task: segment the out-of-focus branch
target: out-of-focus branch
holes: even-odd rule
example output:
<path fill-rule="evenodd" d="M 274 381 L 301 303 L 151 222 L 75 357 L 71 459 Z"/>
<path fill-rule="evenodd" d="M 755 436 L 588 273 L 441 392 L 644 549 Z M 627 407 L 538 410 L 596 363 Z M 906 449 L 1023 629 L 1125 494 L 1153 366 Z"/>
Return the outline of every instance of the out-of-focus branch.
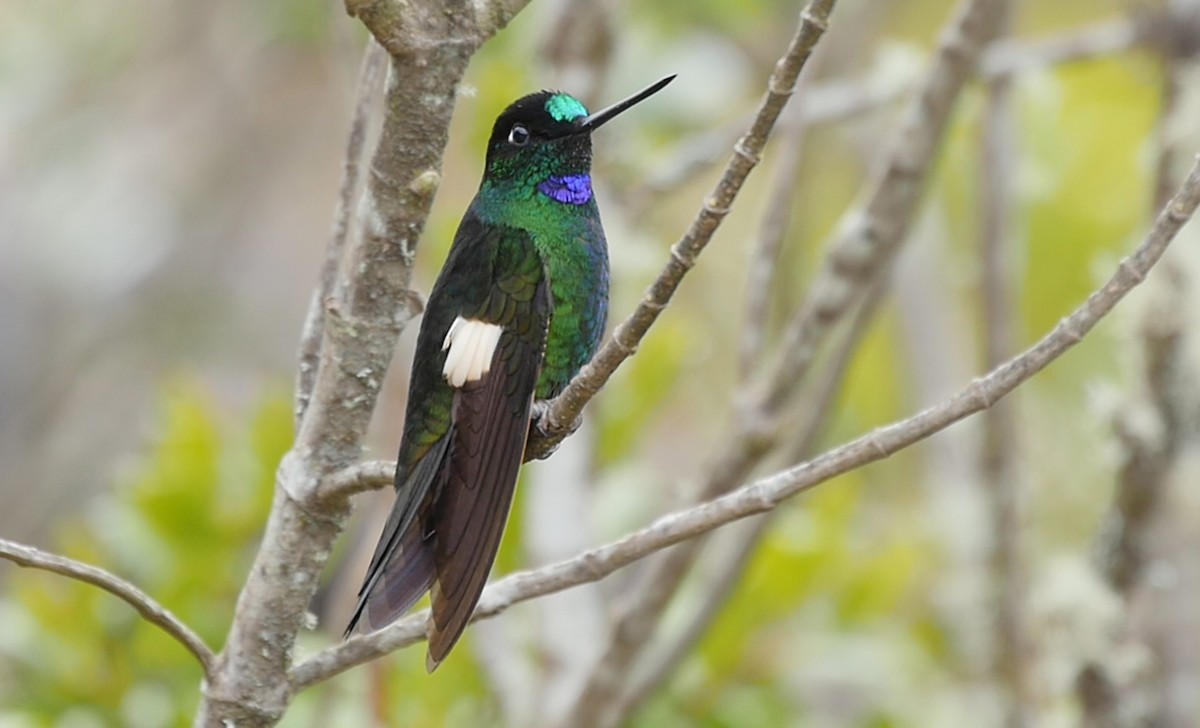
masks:
<path fill-rule="evenodd" d="M 879 221 L 864 223 L 861 236 L 851 242 L 859 247 L 872 244 L 871 230 L 890 225 L 895 236 L 889 247 L 898 245 L 918 199 L 920 176 L 914 171 L 927 169 L 937 149 L 939 135 L 981 49 L 994 33 L 994 16 L 1007 0 L 968 0 L 951 23 L 952 30 L 944 33 L 936 61 L 906 115 L 879 178 L 901 190 L 882 188 L 867 211 Z M 576 725 L 613 725 L 619 718 L 615 711 L 623 682 L 632 673 L 631 666 L 650 640 L 668 605 L 692 567 L 702 545 L 698 540 L 671 550 L 642 574 L 636 591 L 638 595 L 615 625 L 612 642 L 570 714 Z M 776 436 L 780 406 L 804 378 L 804 372 L 775 372 L 777 385 L 766 398 L 759 395 L 758 387 L 739 393 L 735 407 L 737 428 L 713 466 L 706 470 L 705 481 L 699 489 L 697 500 L 711 499 L 745 479 Z M 860 294 L 887 269 L 883 264 L 861 271 L 863 277 L 855 281 Z M 837 271 L 848 254 L 835 248 L 832 270 Z M 909 185 L 910 169 L 918 179 Z M 847 300 L 846 307 L 854 306 L 858 298 Z"/>
<path fill-rule="evenodd" d="M 1129 21 L 1112 21 L 1088 26 L 1043 39 L 1006 39 L 993 41 L 984 52 L 980 62 L 979 74 L 990 81 L 1056 64 L 1083 60 L 1124 50 L 1136 45 L 1141 36 L 1135 24 Z M 886 88 L 878 88 L 868 80 L 848 79 L 817 83 L 805 93 L 804 103 L 797 112 L 779 121 L 781 125 L 797 124 L 804 126 L 841 120 L 899 98 L 912 91 L 907 85 L 890 83 Z M 391 483 L 390 474 L 381 474 L 384 463 L 364 463 L 350 466 L 323 485 L 327 497 L 340 497 L 342 487 L 348 487 L 344 495 L 352 495 L 363 490 L 383 487 Z M 707 140 L 696 147 L 707 150 L 723 146 Z M 731 140 L 736 132 L 731 128 L 727 133 Z M 688 177 L 696 171 L 689 165 Z"/>
<path fill-rule="evenodd" d="M 844 217 L 841 229 L 831 244 L 825 265 L 811 287 L 807 300 L 786 330 L 780 362 L 758 398 L 758 406 L 769 413 L 787 401 L 796 381 L 803 379 L 821 343 L 861 296 L 881 268 L 887 266 L 905 237 L 957 97 L 974 68 L 982 48 L 994 37 L 1007 2 L 1003 0 L 977 0 L 961 4 L 954 20 L 943 31 L 933 65 L 918 94 L 908 106 L 881 162 L 860 200 Z"/>
<path fill-rule="evenodd" d="M 348 137 L 333 225 L 317 286 L 312 294 L 302 331 L 299 351 L 295 399 L 295 427 L 300 427 L 318 371 L 321 342 L 324 334 L 324 321 L 325 301 L 333 290 L 346 242 L 351 231 L 351 221 L 354 204 L 361 180 L 361 164 L 372 103 L 387 66 L 387 54 L 378 43 L 370 41 L 364 55 L 357 88 L 355 105 Z"/>
<path fill-rule="evenodd" d="M 628 681 L 615 713 L 620 716 L 630 716 L 676 668 L 700 639 L 731 596 L 754 552 L 773 520 L 774 511 L 755 518 L 752 526 L 734 543 L 725 547 L 724 561 L 711 578 L 699 607 L 682 629 L 646 650 Z M 804 417 L 797 426 L 789 428 L 790 446 L 785 449 L 785 461 L 798 461 L 809 456 L 826 424 L 852 358 L 875 315 L 887 289 L 884 279 L 873 285 L 824 369 L 823 376 L 808 390 L 811 396 L 797 409 Z"/>
<path fill-rule="evenodd" d="M 1115 688 L 1106 671 L 1096 664 L 1088 664 L 1078 673 L 1075 683 L 1075 689 L 1080 699 L 1082 716 L 1079 724 L 1081 728 L 1123 728 Z"/>
<path fill-rule="evenodd" d="M 824 31 L 835 0 L 811 0 L 800 14 L 800 23 L 786 53 L 780 58 L 768 82 L 768 88 L 750 128 L 734 146 L 733 155 L 721 178 L 685 234 L 672 248 L 669 261 L 634 312 L 615 329 L 611 338 L 593 359 L 551 403 L 538 419 L 526 451 L 526 459 L 540 458 L 550 453 L 570 432 L 585 405 L 605 384 L 619 365 L 630 356 L 670 299 L 729 211 L 745 180 L 759 161 L 761 153 L 776 121 L 792 94 L 801 70 Z"/>
<path fill-rule="evenodd" d="M 648 643 L 667 605 L 690 570 L 703 541 L 695 541 L 668 552 L 639 577 L 639 584 L 631 591 L 637 595 L 617 620 L 606 650 L 589 674 L 568 714 L 572 728 L 614 725 L 622 720 L 618 698 L 631 672 L 630 667 Z M 764 451 L 759 424 L 761 418 L 743 417 L 737 419 L 730 443 L 707 471 L 707 481 L 699 490 L 697 500 L 705 500 L 727 490 L 747 476 L 756 455 Z M 768 85 L 769 94 L 759 112 L 760 120 L 777 88 L 796 89 L 799 74 L 833 8 L 833 3 L 813 1 L 801 12 L 800 23 L 787 53 L 777 64 Z M 767 242 L 757 252 L 774 260 L 787 223 L 775 221 L 777 229 L 765 231 L 762 239 Z M 747 316 L 762 316 L 760 320 L 748 319 L 745 328 L 760 330 L 766 325 L 765 297 L 761 311 L 749 311 Z M 798 162 L 799 149 L 797 145 L 795 151 L 784 163 L 794 169 Z M 778 197 L 788 193 L 777 190 L 776 212 L 783 217 L 783 201 Z M 753 128 L 734 149 L 745 148 L 753 133 Z M 794 182 L 785 178 L 778 189 L 794 187 Z M 761 348 L 763 341 L 760 337 L 749 345 Z M 713 208 L 712 201 L 706 203 L 702 215 Z M 761 142 L 753 152 L 756 161 L 762 147 Z M 793 132 L 794 146 L 798 144 L 797 132 Z M 621 341 L 619 329 L 613 341 Z M 765 142 L 765 132 L 758 136 Z M 785 96 L 778 99 L 782 106 Z"/>
<path fill-rule="evenodd" d="M 421 307 L 409 287 L 414 253 L 440 179 L 440 166 L 458 86 L 474 51 L 526 4 L 527 0 L 407 0 L 347 0 L 347 11 L 358 16 L 391 56 L 384 98 L 384 121 L 356 213 L 355 230 L 346 237 L 340 259 L 335 280 L 323 300 L 324 323 L 317 368 L 292 449 L 284 457 L 277 472 L 275 497 L 261 545 L 238 601 L 231 631 L 204 690 L 195 725 L 208 727 L 230 725 L 251 728 L 276 724 L 292 699 L 294 689 L 288 678 L 295 641 L 327 560 L 348 513 L 348 500 L 321 498 L 320 483 L 356 461 L 399 333 Z"/>
<path fill-rule="evenodd" d="M 1123 679 L 1115 660 L 1103 655 L 1081 668 L 1076 685 L 1087 723 L 1098 726 L 1140 725 L 1147 720 L 1169 726 L 1192 711 L 1174 706 L 1173 692 L 1160 686 L 1179 680 L 1180 662 L 1174 644 L 1180 631 L 1191 628 L 1190 608 L 1171 599 L 1148 600 L 1141 616 L 1142 630 L 1133 629 L 1132 615 L 1139 589 L 1146 577 L 1151 539 L 1162 527 L 1161 508 L 1172 472 L 1178 465 L 1178 450 L 1197 398 L 1197 383 L 1187 378 L 1184 357 L 1190 279 L 1189 271 L 1170 255 L 1161 265 L 1158 284 L 1152 289 L 1140 323 L 1142 382 L 1136 393 L 1114 419 L 1114 431 L 1122 447 L 1123 460 L 1117 478 L 1113 502 L 1098 541 L 1098 565 L 1107 582 L 1126 604 L 1126 640 L 1144 640 L 1154 653 L 1155 686 Z M 1200 51 L 1200 2 L 1178 2 L 1146 7 L 1138 18 L 1139 29 L 1162 58 L 1162 72 L 1154 197 L 1156 207 L 1170 196 L 1177 163 L 1181 157 L 1179 145 L 1181 77 L 1186 61 Z"/>
<path fill-rule="evenodd" d="M 660 518 L 648 526 L 570 560 L 503 578 L 486 589 L 473 618 L 482 619 L 497 615 L 518 602 L 598 580 L 631 563 L 687 539 L 701 535 L 730 522 L 772 510 L 783 501 L 846 472 L 887 457 L 975 413 L 989 407 L 1079 343 L 1147 274 L 1200 204 L 1200 158 L 1176 195 L 1160 214 L 1143 242 L 1132 254 L 1121 261 L 1114 274 L 1079 307 L 1030 348 L 978 378 L 949 399 L 901 421 L 882 427 L 813 459 L 745 485 L 711 501 Z M 314 685 L 363 662 L 424 639 L 427 612 L 419 613 L 371 635 L 357 636 L 324 650 L 290 671 L 293 689 Z"/>
<path fill-rule="evenodd" d="M 987 79 L 1008 75 L 1021 74 L 1051 66 L 1098 57 L 1104 57 L 1130 48 L 1143 41 L 1144 37 L 1136 24 L 1128 20 L 1115 20 L 1093 24 L 1079 29 L 1032 40 L 1009 39 L 996 42 L 988 50 L 980 62 L 980 73 Z"/>
<path fill-rule="evenodd" d="M 551 25 L 542 36 L 539 53 L 547 69 L 555 74 L 551 88 L 567 88 L 589 108 L 600 107 L 600 97 L 611 71 L 617 23 L 615 17 L 617 5 L 610 0 L 568 0 L 559 5 Z"/>
<path fill-rule="evenodd" d="M 778 169 L 763 215 L 756 246 L 750 258 L 746 287 L 746 302 L 739 346 L 739 380 L 742 387 L 752 377 L 763 354 L 769 320 L 770 307 L 779 255 L 788 231 L 795 196 L 806 127 L 793 123 L 783 130 L 777 161 Z"/>
<path fill-rule="evenodd" d="M 1128 21 L 1112 21 L 1088 26 L 1044 39 L 1008 39 L 995 41 L 987 47 L 980 62 L 979 74 L 988 81 L 1057 64 L 1079 61 L 1106 55 L 1133 47 L 1140 37 L 1135 25 Z M 796 124 L 805 126 L 836 121 L 871 110 L 881 104 L 893 101 L 913 91 L 908 85 L 891 83 L 879 88 L 869 80 L 845 79 L 817 83 L 805 92 L 804 102 L 796 115 L 780 120 L 781 125 Z M 391 474 L 380 475 L 375 469 L 383 464 L 364 463 L 350 466 L 326 483 L 328 497 L 339 497 L 341 488 L 346 487 L 345 496 L 391 484 Z M 707 159 L 683 165 L 679 177 L 692 177 L 698 167 L 708 163 L 711 150 L 726 146 L 707 136 L 695 148 L 703 151 Z M 717 134 L 732 143 L 736 136 L 736 129 L 732 127 Z M 665 187 L 674 186 L 670 180 L 665 178 L 654 185 Z M 1172 190 L 1168 182 L 1167 195 Z"/>
<path fill-rule="evenodd" d="M 0 557 L 23 567 L 35 568 L 51 572 L 98 587 L 124 601 L 135 609 L 145 620 L 158 627 L 178 642 L 194 656 L 200 664 L 206 680 L 213 671 L 215 657 L 212 651 L 202 639 L 172 613 L 148 595 L 129 582 L 103 569 L 68 558 L 4 539 L 0 539 Z"/>
<path fill-rule="evenodd" d="M 1017 453 L 1018 444 L 1012 399 L 998 403 L 983 414 L 983 440 L 980 469 L 990 523 L 988 612 L 993 616 L 991 650 L 993 676 L 1004 697 L 1007 726 L 1017 728 L 1029 724 L 1026 701 L 1022 609 L 1025 591 L 1020 569 L 1019 540 Z M 1015 178 L 1013 172 L 1017 151 L 1011 95 L 1011 75 L 998 75 L 989 80 L 983 121 L 980 190 L 981 228 L 980 245 L 980 291 L 982 302 L 985 367 L 997 366 L 1015 348 L 1014 305 L 1011 289 L 1012 280 L 1013 241 L 1010 222 L 1015 211 L 1012 200 Z M 1010 6 L 1002 20 L 1002 33 L 1009 32 L 1012 14 Z"/>
<path fill-rule="evenodd" d="M 1113 506 L 1100 546 L 1102 570 L 1111 587 L 1128 600 L 1144 575 L 1148 541 L 1153 531 L 1167 476 L 1174 464 L 1180 433 L 1180 406 L 1182 399 L 1178 385 L 1181 345 L 1185 328 L 1178 305 L 1185 291 L 1185 281 L 1179 269 L 1164 267 L 1159 299 L 1147 309 L 1141 333 L 1146 392 L 1149 399 L 1120 414 L 1115 421 L 1116 434 L 1124 449 L 1124 460 L 1120 469 Z"/>
<path fill-rule="evenodd" d="M 978 75 L 987 81 L 1043 70 L 1049 67 L 1104 57 L 1153 42 L 1154 30 L 1128 20 L 1117 20 L 1087 25 L 1042 38 L 996 40 L 987 46 L 978 65 Z M 794 116 L 780 121 L 781 125 L 797 124 L 809 126 L 839 122 L 896 102 L 912 93 L 921 79 L 897 80 L 892 73 L 821 81 L 805 91 L 805 106 Z M 648 205 L 660 194 L 694 178 L 707 167 L 720 161 L 719 152 L 732 143 L 744 122 L 740 121 L 715 131 L 706 130 L 678 144 L 680 155 L 628 196 L 636 210 Z"/>

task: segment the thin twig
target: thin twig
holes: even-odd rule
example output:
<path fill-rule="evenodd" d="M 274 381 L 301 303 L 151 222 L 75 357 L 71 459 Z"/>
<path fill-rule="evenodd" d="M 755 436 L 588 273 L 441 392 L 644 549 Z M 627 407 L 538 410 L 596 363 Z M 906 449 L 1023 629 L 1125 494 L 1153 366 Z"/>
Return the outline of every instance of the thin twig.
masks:
<path fill-rule="evenodd" d="M 766 305 L 773 283 L 771 274 L 786 231 L 786 217 L 794 189 L 799 158 L 801 127 L 796 127 L 789 136 L 780 163 L 785 167 L 776 181 L 751 267 L 750 290 L 760 286 L 759 294 L 750 292 L 743 330 L 757 332 L 743 341 L 741 379 L 733 398 L 733 427 L 693 495 L 695 503 L 705 501 L 724 493 L 744 480 L 759 457 L 776 443 L 781 433 L 762 413 L 743 409 L 753 393 L 750 362 L 761 358 L 765 350 Z M 616 624 L 610 644 L 598 667 L 593 669 L 576 705 L 569 713 L 573 723 L 586 725 L 591 718 L 581 721 L 579 715 L 593 715 L 601 725 L 612 725 L 620 722 L 636 705 L 619 703 L 615 697 L 623 689 L 621 684 L 634 676 L 630 668 L 650 643 L 649 639 L 666 608 L 693 567 L 705 540 L 697 539 L 681 545 L 650 566 L 639 578 L 639 587 L 632 590 L 638 597 L 629 602 Z"/>
<path fill-rule="evenodd" d="M 1044 38 L 1029 40 L 1014 39 L 999 41 L 990 46 L 980 62 L 980 74 L 989 80 L 1000 76 L 1020 74 L 1056 65 L 1099 57 L 1106 57 L 1135 46 L 1144 39 L 1137 26 L 1128 20 L 1113 20 L 1094 24 Z"/>
<path fill-rule="evenodd" d="M 630 667 L 646 646 L 663 613 L 691 568 L 703 542 L 696 541 L 666 553 L 641 576 L 634 592 L 638 597 L 631 601 L 616 623 L 607 647 L 596 666 L 591 670 L 571 709 L 567 711 L 572 728 L 612 725 L 619 721 L 617 698 L 631 672 Z M 788 96 L 778 94 L 777 89 L 785 88 L 794 93 L 800 73 L 822 33 L 834 3 L 817 0 L 805 7 L 787 53 L 778 61 L 768 84 L 768 93 L 759 112 L 759 121 L 775 95 L 780 105 L 787 102 Z M 761 418 L 751 416 L 738 419 L 736 432 L 714 465 L 706 471 L 707 482 L 700 488 L 698 500 L 704 500 L 725 491 L 747 476 L 756 455 L 763 451 L 757 437 Z M 745 150 L 754 134 L 753 128 L 734 148 Z M 702 210 L 701 217 L 714 208 L 711 197 Z M 746 155 L 735 153 L 730 167 Z M 753 153 L 756 162 L 762 147 L 760 143 Z M 622 329 L 618 328 L 613 339 L 621 340 Z M 726 212 L 733 198 L 723 205 Z M 759 137 L 765 143 L 766 135 L 764 131 Z M 679 268 L 679 276 L 686 272 L 686 268 Z M 673 264 L 682 258 L 677 255 Z"/>
<path fill-rule="evenodd" d="M 1029 70 L 1050 63 L 1067 61 L 1087 57 L 1091 54 L 1109 52 L 1114 49 L 1114 45 L 1130 44 L 1133 37 L 1125 32 L 1130 26 L 1123 24 L 1118 28 L 1110 24 L 1088 28 L 1043 41 L 998 41 L 989 47 L 986 57 L 990 75 L 995 78 L 1005 77 L 1014 72 Z M 801 123 L 816 122 L 854 111 L 857 102 L 844 101 L 854 95 L 844 90 L 832 93 L 840 88 L 851 88 L 855 82 L 836 82 L 814 86 L 811 103 L 808 98 L 800 113 Z M 376 466 L 367 465 L 362 472 L 356 465 L 335 478 L 333 485 L 350 484 L 356 489 L 382 487 L 391 481 L 385 467 L 378 473 L 372 472 Z"/>
<path fill-rule="evenodd" d="M 148 595 L 129 582 L 103 569 L 68 558 L 4 539 L 0 539 L 0 556 L 20 566 L 48 571 L 97 587 L 124 601 L 135 609 L 145 620 L 158 627 L 188 650 L 200 664 L 206 679 L 213 673 L 215 655 L 200 637 L 168 610 Z"/>
<path fill-rule="evenodd" d="M 628 717 L 671 675 L 718 615 L 736 587 L 745 568 L 762 538 L 773 521 L 774 511 L 753 519 L 753 525 L 734 543 L 725 545 L 725 560 L 717 570 L 700 601 L 701 605 L 682 629 L 659 645 L 653 645 L 641 659 L 622 696 L 615 712 L 619 716 Z M 804 418 L 797 426 L 788 428 L 792 441 L 786 451 L 785 461 L 798 461 L 809 456 L 826 424 L 854 354 L 875 316 L 887 288 L 885 278 L 872 286 L 867 297 L 859 307 L 837 348 L 824 368 L 823 376 L 809 390 L 811 398 L 798 407 Z"/>
<path fill-rule="evenodd" d="M 324 335 L 325 302 L 332 292 L 347 239 L 351 230 L 351 220 L 355 198 L 361 182 L 361 165 L 370 111 L 387 63 L 387 56 L 382 46 L 370 39 L 364 54 L 356 94 L 356 99 L 347 142 L 333 225 L 317 285 L 312 294 L 302 331 L 299 353 L 295 397 L 295 427 L 299 429 L 311 395 L 319 364 L 321 343 Z"/>
<path fill-rule="evenodd" d="M 766 412 L 783 405 L 810 367 L 820 345 L 858 299 L 882 266 L 887 266 L 904 240 L 959 93 L 972 73 L 982 48 L 993 38 L 998 28 L 997 21 L 1007 4 L 1006 0 L 975 0 L 964 2 L 941 35 L 934 63 L 921 88 L 907 108 L 859 204 L 844 215 L 841 229 L 830 246 L 825 265 L 812 285 L 806 301 L 785 331 L 781 360 L 757 399 Z"/>
<path fill-rule="evenodd" d="M 986 81 L 1045 70 L 1050 67 L 1106 57 L 1151 42 L 1136 24 L 1126 19 L 1086 25 L 1042 38 L 996 40 L 987 46 L 979 63 L 978 75 Z M 804 91 L 805 102 L 797 115 L 780 121 L 782 128 L 792 124 L 807 126 L 835 123 L 877 110 L 911 95 L 921 80 L 917 78 L 896 80 L 893 69 L 886 73 L 872 73 L 859 77 L 825 80 Z M 659 173 L 648 178 L 626 196 L 636 211 L 649 207 L 658 196 L 691 180 L 722 158 L 720 151 L 734 142 L 745 121 L 739 121 L 716 130 L 705 130 L 678 144 L 679 158 L 664 165 Z"/>
<path fill-rule="evenodd" d="M 385 487 L 393 484 L 396 465 L 395 461 L 368 461 L 350 465 L 322 480 L 317 497 L 323 501 L 335 502 L 360 493 Z"/>
<path fill-rule="evenodd" d="M 979 73 L 984 79 L 989 80 L 1042 69 L 1055 64 L 1074 62 L 1106 55 L 1133 47 L 1140 40 L 1135 25 L 1128 21 L 1112 21 L 1087 26 L 1042 39 L 1013 39 L 997 40 L 988 46 L 981 59 Z M 804 103 L 795 118 L 779 120 L 781 124 L 795 123 L 804 126 L 839 121 L 895 100 L 913 91 L 909 85 L 890 83 L 881 89 L 869 79 L 844 79 L 818 83 L 805 93 Z M 328 483 L 331 489 L 325 495 L 336 498 L 341 485 L 351 485 L 346 495 L 386 486 L 391 483 L 390 477 L 374 479 L 371 472 L 359 473 L 355 464 Z M 719 146 L 706 136 L 704 143 L 694 145 L 708 156 L 712 147 Z M 691 178 L 698 172 L 695 164 L 688 164 L 679 176 Z M 734 131 L 721 131 L 719 136 L 733 138 Z M 671 187 L 673 182 L 663 179 L 660 186 Z"/>
<path fill-rule="evenodd" d="M 734 146 L 733 154 L 721 178 L 685 234 L 672 248 L 668 262 L 635 311 L 615 329 L 611 338 L 594 358 L 550 404 L 535 427 L 526 451 L 526 459 L 543 457 L 552 451 L 569 433 L 585 405 L 605 384 L 620 364 L 632 354 L 650 327 L 656 320 L 727 214 L 750 172 L 754 169 L 775 123 L 794 90 L 800 72 L 826 27 L 835 0 L 811 0 L 801 14 L 797 32 L 784 55 L 777 63 L 768 82 L 768 87 L 751 127 Z"/>
<path fill-rule="evenodd" d="M 770 306 L 780 251 L 788 232 L 795 197 L 806 127 L 799 124 L 792 124 L 784 129 L 778 154 L 778 169 L 763 215 L 756 246 L 750 257 L 746 288 L 746 301 L 739 350 L 739 376 L 743 385 L 752 377 L 763 354 L 769 320 Z"/>
<path fill-rule="evenodd" d="M 743 518 L 770 511 L 783 501 L 839 475 L 885 458 L 995 403 L 1079 343 L 1147 274 L 1200 204 L 1200 158 L 1178 192 L 1158 217 L 1142 244 L 1118 265 L 1114 274 L 1079 307 L 1030 348 L 977 379 L 949 399 L 901 421 L 882 427 L 813 459 L 745 485 L 719 498 L 660 518 L 648 526 L 567 561 L 508 576 L 487 588 L 473 619 L 490 618 L 523 601 L 585 583 L 597 581 L 623 567 L 667 547 Z M 292 686 L 297 689 L 319 683 L 356 665 L 424 639 L 427 613 L 422 611 L 374 634 L 354 637 L 320 652 L 291 671 Z"/>
<path fill-rule="evenodd" d="M 980 50 L 995 31 L 990 22 L 1007 0 L 968 0 L 951 23 L 951 30 L 944 33 L 936 61 L 893 141 L 896 152 L 889 157 L 879 178 L 892 185 L 869 202 L 861 234 L 834 248 L 828 269 L 843 277 L 847 256 L 861 254 L 855 249 L 874 244 L 873 229 L 888 229 L 896 236 L 879 248 L 883 253 L 899 244 L 917 202 L 921 176 L 914 171 L 928 169 L 946 120 Z M 650 640 L 665 611 L 694 564 L 702 544 L 698 540 L 667 552 L 640 576 L 636 600 L 629 605 L 615 625 L 611 643 L 570 714 L 576 726 L 610 726 L 616 721 L 617 697 L 635 661 Z M 707 469 L 698 500 L 709 500 L 746 478 L 779 431 L 773 425 L 786 398 L 784 387 L 795 389 L 805 373 L 779 369 L 775 375 L 777 384 L 766 397 L 755 397 L 756 392 L 738 393 L 737 428 L 715 465 Z M 860 294 L 887 269 L 885 255 L 880 255 L 876 267 L 864 266 L 855 282 L 854 294 Z M 818 279 L 818 285 L 829 285 L 831 281 Z M 849 298 L 844 305 L 852 306 L 857 299 Z M 832 327 L 833 321 L 818 322 Z"/>

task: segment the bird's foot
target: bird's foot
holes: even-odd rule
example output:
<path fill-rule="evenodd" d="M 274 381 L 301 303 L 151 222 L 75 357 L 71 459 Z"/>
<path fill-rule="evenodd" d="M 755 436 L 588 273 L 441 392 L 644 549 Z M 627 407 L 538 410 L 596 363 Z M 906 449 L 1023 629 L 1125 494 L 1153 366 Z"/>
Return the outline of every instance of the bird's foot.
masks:
<path fill-rule="evenodd" d="M 558 449 L 566 438 L 573 434 L 581 427 L 583 419 L 580 414 L 565 431 L 552 431 L 546 416 L 551 407 L 553 400 L 536 400 L 533 404 L 530 411 L 530 428 L 525 457 L 526 461 L 536 459 L 546 459 Z"/>

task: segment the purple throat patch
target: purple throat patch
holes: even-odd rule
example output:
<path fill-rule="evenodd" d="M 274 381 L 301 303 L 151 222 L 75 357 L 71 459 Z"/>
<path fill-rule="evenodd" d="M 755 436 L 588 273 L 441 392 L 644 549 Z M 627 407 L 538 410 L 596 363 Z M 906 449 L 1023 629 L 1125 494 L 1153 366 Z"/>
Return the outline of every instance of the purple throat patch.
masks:
<path fill-rule="evenodd" d="M 590 201 L 593 196 L 590 175 L 586 174 L 579 175 L 553 176 L 545 180 L 538 185 L 538 191 L 557 202 L 574 205 L 583 205 Z"/>

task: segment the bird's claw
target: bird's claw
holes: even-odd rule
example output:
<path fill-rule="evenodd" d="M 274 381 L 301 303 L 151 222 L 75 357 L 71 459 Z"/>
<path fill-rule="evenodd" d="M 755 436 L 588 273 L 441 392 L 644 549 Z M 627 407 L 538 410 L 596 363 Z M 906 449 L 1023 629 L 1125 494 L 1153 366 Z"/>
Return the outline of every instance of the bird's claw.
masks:
<path fill-rule="evenodd" d="M 525 454 L 526 461 L 535 459 L 539 460 L 547 458 L 557 451 L 565 439 L 576 432 L 581 427 L 583 418 L 581 413 L 565 431 L 551 431 L 546 416 L 552 404 L 552 400 L 538 400 L 533 403 L 530 413 L 530 427 L 529 438 Z"/>

